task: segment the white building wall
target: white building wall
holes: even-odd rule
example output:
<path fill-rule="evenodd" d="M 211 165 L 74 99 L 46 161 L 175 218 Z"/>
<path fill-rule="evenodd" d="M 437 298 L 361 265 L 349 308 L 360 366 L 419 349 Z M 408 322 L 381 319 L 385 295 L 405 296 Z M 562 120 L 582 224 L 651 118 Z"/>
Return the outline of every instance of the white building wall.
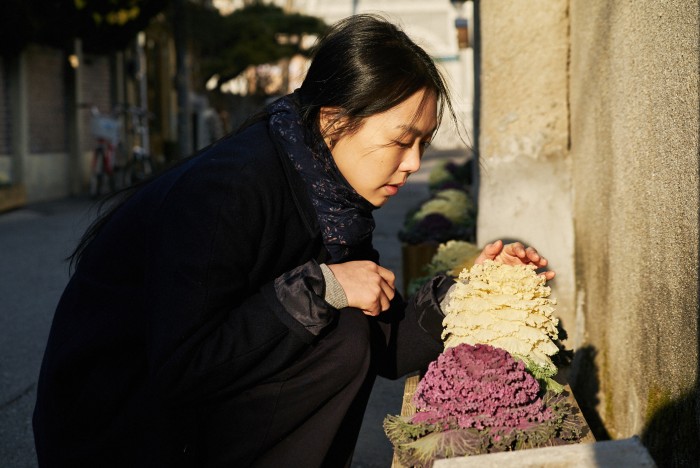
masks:
<path fill-rule="evenodd" d="M 472 13 L 471 2 L 467 2 L 462 11 L 457 11 L 449 0 L 428 1 L 419 0 L 296 0 L 292 2 L 295 11 L 320 17 L 327 23 L 331 24 L 354 13 L 369 13 L 380 14 L 395 22 L 417 43 L 427 51 L 437 62 L 447 81 L 451 91 L 456 112 L 463 130 L 463 136 L 470 144 L 472 140 L 473 76 L 473 58 L 472 49 L 459 49 L 455 21 L 460 14 L 472 23 Z M 452 149 L 463 146 L 453 125 L 446 119 L 432 146 L 436 149 Z M 288 0 L 277 0 L 277 4 L 284 6 Z"/>

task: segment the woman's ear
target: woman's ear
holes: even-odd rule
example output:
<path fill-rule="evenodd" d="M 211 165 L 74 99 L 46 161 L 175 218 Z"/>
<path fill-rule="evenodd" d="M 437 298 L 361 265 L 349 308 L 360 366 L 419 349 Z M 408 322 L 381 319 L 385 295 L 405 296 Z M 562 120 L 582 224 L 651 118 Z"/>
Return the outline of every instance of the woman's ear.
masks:
<path fill-rule="evenodd" d="M 319 126 L 321 134 L 329 148 L 332 149 L 335 141 L 337 141 L 342 129 L 342 124 L 341 109 L 337 107 L 321 107 L 319 113 Z"/>

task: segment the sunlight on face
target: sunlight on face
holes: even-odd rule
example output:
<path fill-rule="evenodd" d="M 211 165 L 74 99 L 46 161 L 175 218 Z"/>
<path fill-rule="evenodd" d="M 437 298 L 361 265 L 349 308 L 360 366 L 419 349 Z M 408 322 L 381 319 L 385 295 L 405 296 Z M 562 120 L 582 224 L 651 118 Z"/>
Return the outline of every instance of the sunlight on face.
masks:
<path fill-rule="evenodd" d="M 375 206 L 380 207 L 405 184 L 408 177 L 419 169 L 422 156 L 432 137 L 437 125 L 437 98 L 434 92 L 423 89 L 388 111 L 365 118 L 355 132 L 343 134 L 331 149 L 331 153 L 338 168 L 350 185 L 363 197 Z"/>

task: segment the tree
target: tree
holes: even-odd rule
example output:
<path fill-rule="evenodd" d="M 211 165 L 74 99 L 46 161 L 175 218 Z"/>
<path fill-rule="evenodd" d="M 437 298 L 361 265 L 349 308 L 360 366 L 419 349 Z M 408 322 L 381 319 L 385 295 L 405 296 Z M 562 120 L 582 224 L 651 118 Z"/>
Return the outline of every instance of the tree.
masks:
<path fill-rule="evenodd" d="M 166 8 L 170 0 L 10 0 L 0 18 L 0 51 L 4 54 L 17 52 L 30 42 L 39 42 L 58 47 L 65 47 L 76 38 L 83 39 L 83 48 L 90 52 L 106 52 L 125 49 L 138 32 L 144 29 L 153 17 Z"/>
<path fill-rule="evenodd" d="M 217 76 L 219 84 L 237 76 L 249 66 L 275 62 L 281 59 L 291 57 L 296 54 L 309 54 L 304 48 L 301 40 L 304 35 L 316 35 L 322 33 L 327 27 L 321 19 L 315 17 L 296 13 L 288 14 L 277 6 L 255 1 L 227 16 L 222 16 L 218 12 L 193 3 L 188 5 L 189 32 L 192 43 L 200 62 L 202 81 L 206 82 L 213 76 Z"/>
<path fill-rule="evenodd" d="M 125 49 L 138 33 L 145 29 L 153 17 L 165 9 L 169 5 L 169 0 L 61 0 L 64 4 L 72 1 L 75 9 L 77 26 L 77 35 L 83 39 L 84 48 L 89 51 L 102 52 Z"/>
<path fill-rule="evenodd" d="M 31 41 L 39 29 L 38 15 L 33 15 L 31 2 L 24 0 L 6 0 L 4 6 L 0 19 L 0 55 L 4 56 L 9 55 L 14 55 L 23 49 L 25 45 Z"/>

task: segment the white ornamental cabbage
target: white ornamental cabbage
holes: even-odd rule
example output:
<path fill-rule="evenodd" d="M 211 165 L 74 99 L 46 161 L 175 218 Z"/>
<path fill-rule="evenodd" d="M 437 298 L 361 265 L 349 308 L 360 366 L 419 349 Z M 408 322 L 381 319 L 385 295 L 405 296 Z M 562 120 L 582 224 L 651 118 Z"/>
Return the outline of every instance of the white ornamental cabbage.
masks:
<path fill-rule="evenodd" d="M 474 206 L 469 196 L 465 191 L 457 189 L 446 189 L 437 192 L 432 198 L 422 204 L 417 212 L 413 214 L 413 221 L 418 222 L 427 216 L 433 213 L 437 213 L 442 215 L 457 225 L 466 223 L 470 220 Z"/>
<path fill-rule="evenodd" d="M 474 266 L 470 270 L 464 269 L 441 305 L 444 315 L 442 336 L 446 348 L 454 347 L 462 343 L 473 345 L 486 344 L 506 350 L 512 355 L 556 372 L 556 368 L 550 357 L 560 350 L 554 342 L 558 337 L 558 321 L 553 315 L 555 300 L 549 298 L 551 290 L 545 285 L 546 279 L 538 275 L 531 266 L 511 266 L 489 261 Z"/>
<path fill-rule="evenodd" d="M 441 243 L 426 268 L 427 274 L 431 276 L 443 272 L 445 272 L 452 276 L 457 277 L 464 268 L 470 268 L 476 259 L 481 254 L 481 249 L 474 244 L 469 242 L 458 240 L 450 240 L 444 243 Z"/>

